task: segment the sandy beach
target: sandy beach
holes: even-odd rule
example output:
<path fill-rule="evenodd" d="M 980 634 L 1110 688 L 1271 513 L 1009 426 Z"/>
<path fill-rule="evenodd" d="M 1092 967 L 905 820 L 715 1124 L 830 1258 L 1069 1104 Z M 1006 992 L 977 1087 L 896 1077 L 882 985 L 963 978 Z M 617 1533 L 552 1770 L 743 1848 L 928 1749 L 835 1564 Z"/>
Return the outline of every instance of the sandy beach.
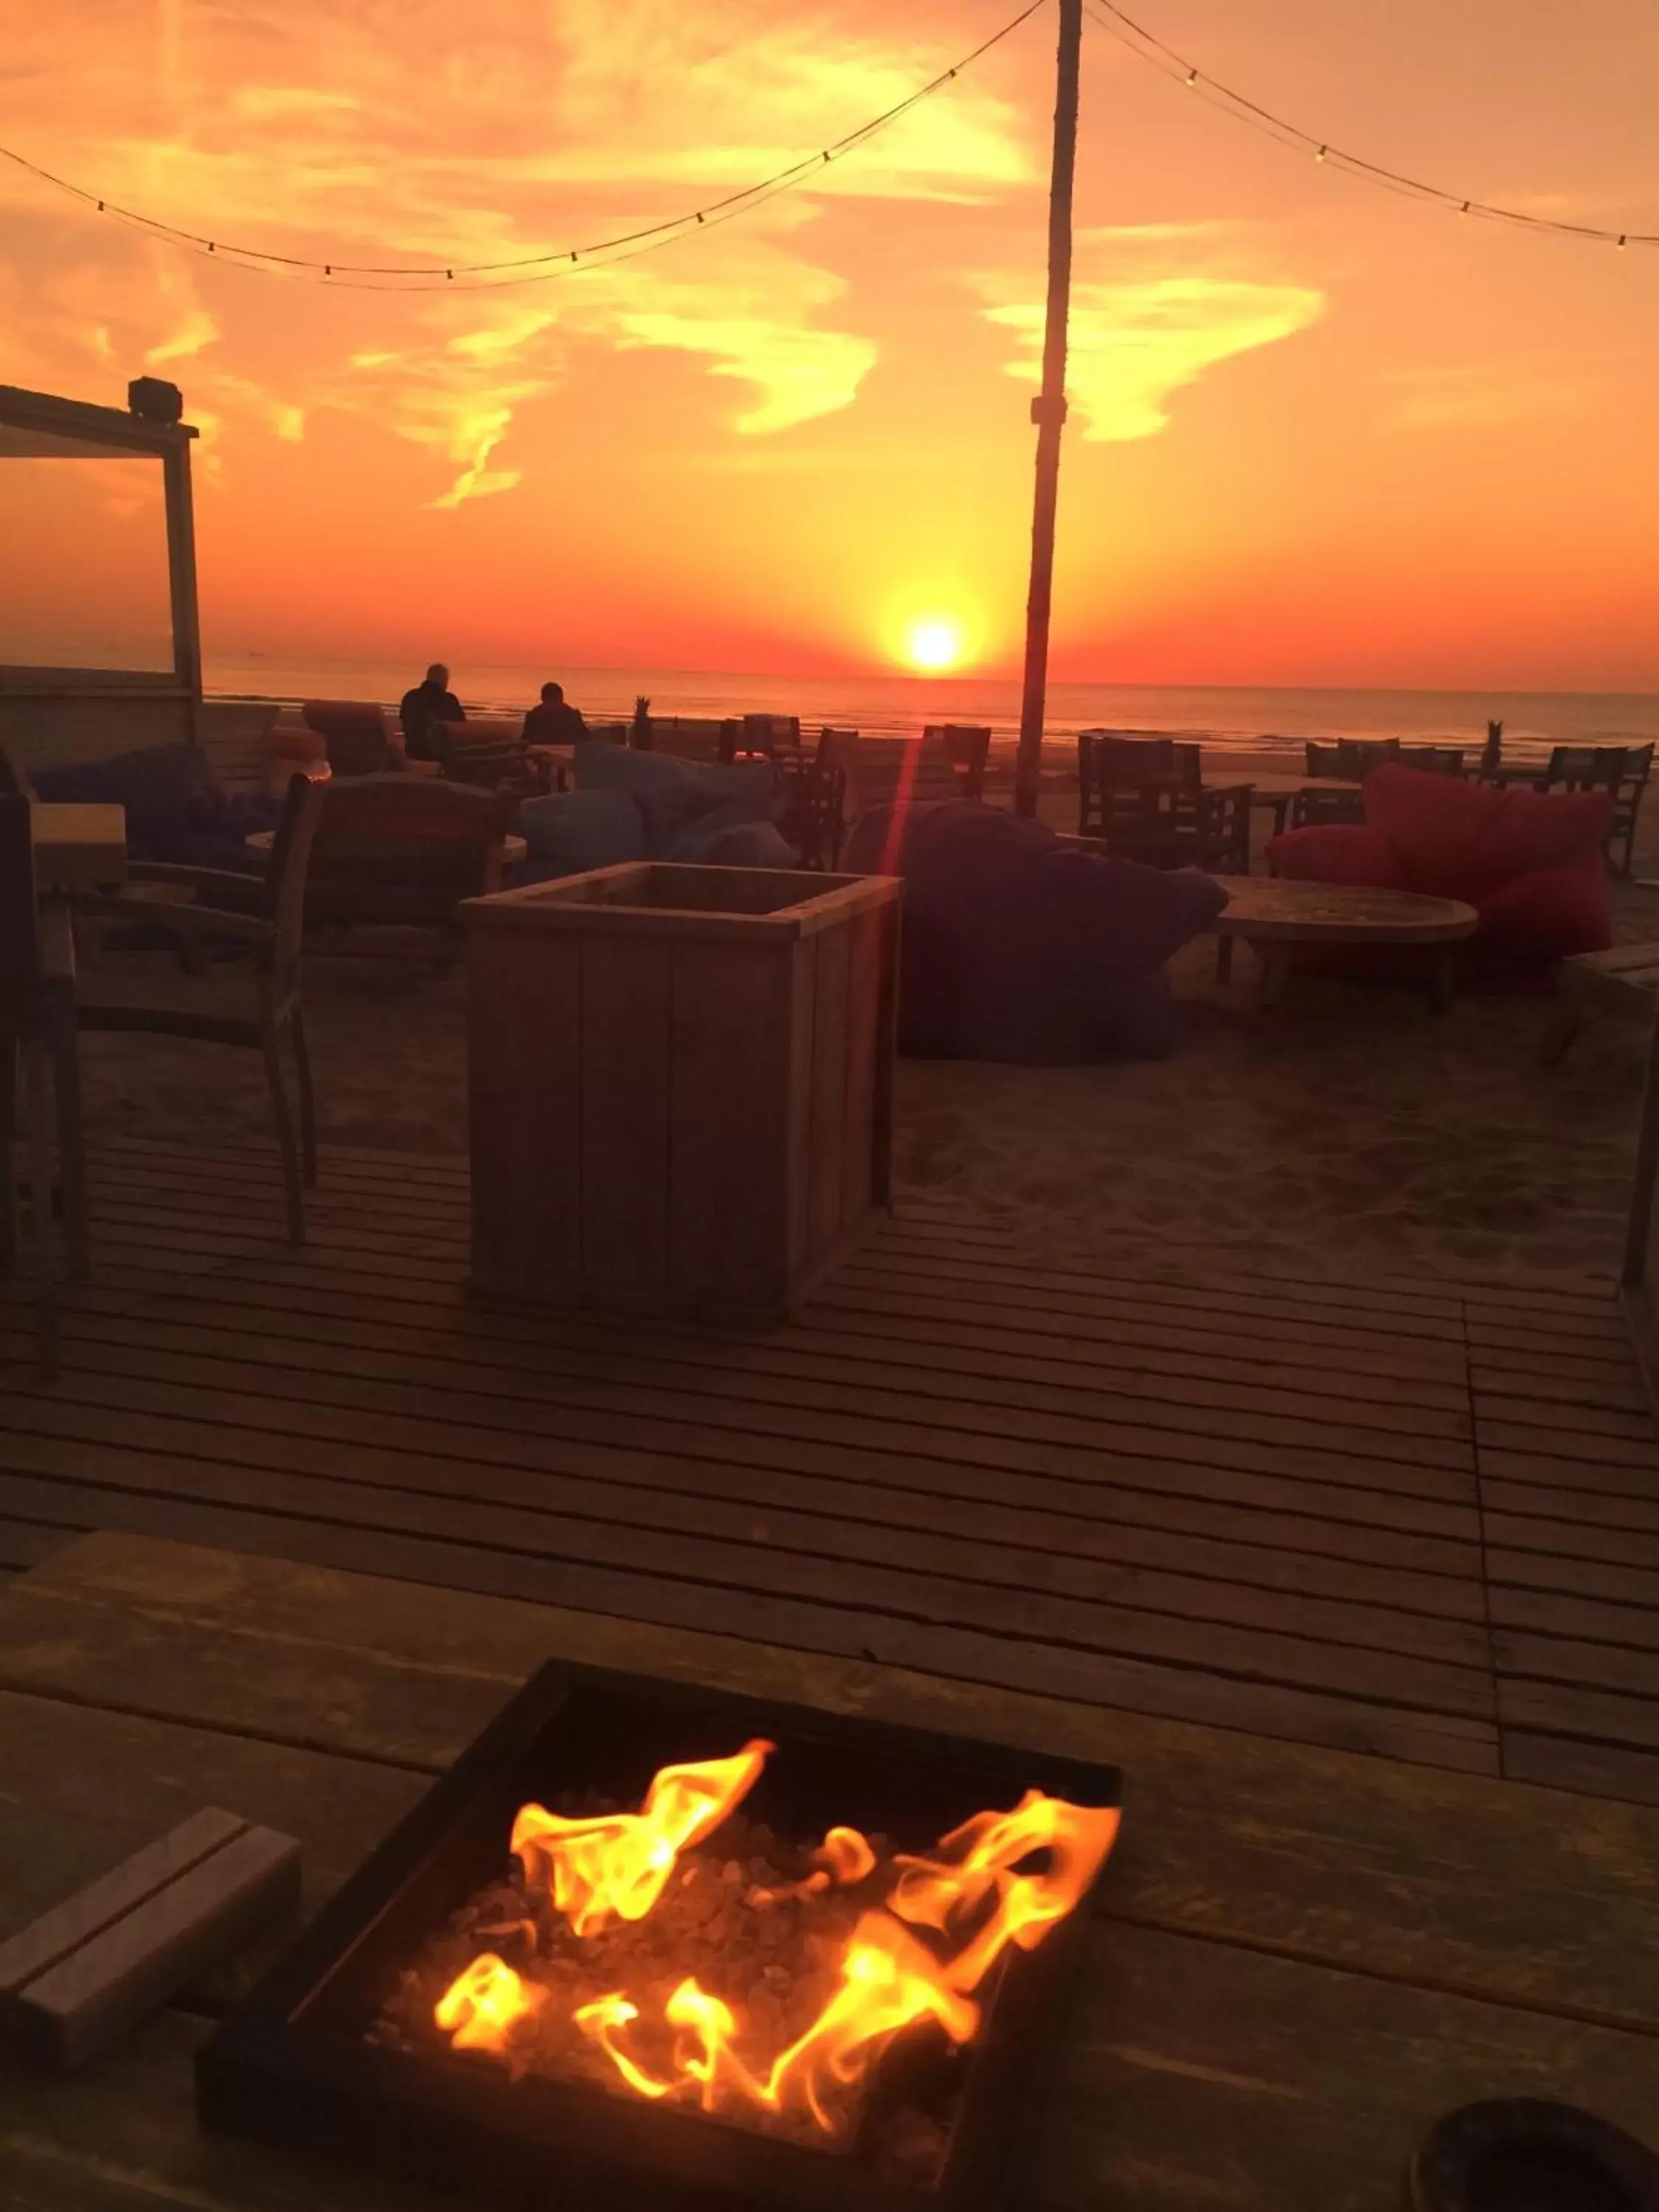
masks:
<path fill-rule="evenodd" d="M 1640 1017 L 1601 1017 L 1588 1026 L 1560 1066 L 1545 1066 L 1540 1048 L 1556 1006 L 1552 996 L 1465 996 L 1437 1019 L 1419 992 L 1300 976 L 1281 1018 L 1265 1025 L 1255 1007 L 1253 962 L 1241 956 L 1231 985 L 1216 983 L 1213 940 L 1200 939 L 1171 965 L 1188 1038 L 1178 1055 L 1161 1063 L 1045 1070 L 911 1060 L 900 1065 L 896 1171 L 903 1192 L 992 1217 L 1024 1251 L 1086 1254 L 1131 1267 L 1255 1265 L 1305 1273 L 1527 1270 L 1607 1276 L 1618 1264 L 1646 1038 Z M 308 999 L 324 1151 L 349 1146 L 457 1153 L 465 1148 L 465 999 L 459 969 L 331 955 L 310 962 Z M 255 1054 L 130 1037 L 90 1036 L 83 1042 L 90 1131 L 270 1137 L 263 1074 Z M 1659 892 L 1614 884 L 1620 941 L 1659 937 Z M 1659 872 L 1659 809 L 1650 810 L 1634 873 Z"/>

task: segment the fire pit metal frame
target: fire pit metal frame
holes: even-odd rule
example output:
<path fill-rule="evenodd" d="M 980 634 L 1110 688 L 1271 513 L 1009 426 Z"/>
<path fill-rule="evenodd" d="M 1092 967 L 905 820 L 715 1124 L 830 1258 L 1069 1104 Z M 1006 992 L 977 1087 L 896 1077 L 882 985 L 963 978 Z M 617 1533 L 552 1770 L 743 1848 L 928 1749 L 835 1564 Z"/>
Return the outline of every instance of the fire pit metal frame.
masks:
<path fill-rule="evenodd" d="M 982 2031 L 957 2058 L 964 2077 L 948 2153 L 936 2187 L 910 2187 L 881 2179 L 854 2150 L 811 2148 L 684 2108 L 627 2100 L 586 2081 L 513 2077 L 499 2061 L 388 2049 L 368 2040 L 368 1985 L 390 1956 L 408 1960 L 469 1889 L 456 1890 L 456 1854 L 494 1848 L 495 1872 L 506 1857 L 507 1819 L 568 1741 L 618 1716 L 647 1715 L 661 1741 L 686 1743 L 691 1757 L 763 1735 L 797 1765 L 877 1762 L 903 1794 L 936 1775 L 957 1792 L 957 1810 L 1012 1806 L 1028 1787 L 1086 1806 L 1116 1806 L 1121 1783 L 1117 1769 L 671 1682 L 560 1663 L 538 1671 L 380 1845 L 198 2056 L 198 2106 L 204 2124 L 449 2185 L 494 2205 L 544 2203 L 555 2180 L 561 2212 L 612 2212 L 629 2185 L 649 2193 L 654 2212 L 988 2212 L 1008 2201 L 1096 1903 L 1091 1892 L 1034 1952 L 1011 1952 L 986 1990 Z M 875 2077 L 903 2061 L 896 2045 Z"/>

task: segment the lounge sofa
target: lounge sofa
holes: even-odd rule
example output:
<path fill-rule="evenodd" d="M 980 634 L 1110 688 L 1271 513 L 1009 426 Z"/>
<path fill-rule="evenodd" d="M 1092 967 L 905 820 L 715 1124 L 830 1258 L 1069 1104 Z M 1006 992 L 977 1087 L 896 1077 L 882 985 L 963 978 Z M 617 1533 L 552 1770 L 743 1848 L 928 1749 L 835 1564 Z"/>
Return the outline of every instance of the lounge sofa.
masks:
<path fill-rule="evenodd" d="M 1535 970 L 1570 956 L 1603 950 L 1612 943 L 1611 902 L 1604 845 L 1611 825 L 1612 801 L 1605 793 L 1552 793 L 1480 785 L 1390 764 L 1370 775 L 1363 787 L 1364 823 L 1311 826 L 1278 835 L 1266 847 L 1269 867 L 1283 878 L 1428 894 L 1462 900 L 1477 908 L 1481 922 L 1472 945 L 1490 966 Z"/>
<path fill-rule="evenodd" d="M 848 872 L 899 873 L 906 884 L 901 951 L 899 1048 L 908 1054 L 1040 1065 L 1166 1057 L 1182 1034 L 1164 965 L 1175 951 L 1212 921 L 1227 902 L 1220 884 L 1196 870 L 1161 871 L 1107 857 L 1005 811 L 958 800 L 912 805 L 901 825 L 891 805 L 876 808 L 854 824 L 842 859 Z"/>

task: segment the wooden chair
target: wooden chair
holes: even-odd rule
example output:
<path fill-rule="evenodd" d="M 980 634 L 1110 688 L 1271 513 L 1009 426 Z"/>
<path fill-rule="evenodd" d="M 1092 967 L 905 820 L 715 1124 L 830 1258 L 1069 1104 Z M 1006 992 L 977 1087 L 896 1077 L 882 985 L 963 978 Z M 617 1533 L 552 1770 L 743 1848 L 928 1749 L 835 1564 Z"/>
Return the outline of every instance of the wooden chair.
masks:
<path fill-rule="evenodd" d="M 218 943 L 246 947 L 253 957 L 247 1011 L 231 1013 L 188 1002 L 202 978 L 191 977 L 181 1003 L 137 1003 L 125 996 L 105 1000 L 95 995 L 105 973 L 81 988 L 77 1012 L 80 1026 L 88 1030 L 149 1034 L 258 1049 L 264 1059 L 284 1174 L 289 1241 L 305 1242 L 304 1192 L 317 1178 L 314 1099 L 301 999 L 301 967 L 307 873 L 317 824 L 331 785 L 292 778 L 264 878 L 163 864 L 132 863 L 129 873 L 135 888 L 155 883 L 173 884 L 191 894 L 191 903 L 161 908 L 120 893 L 78 896 L 75 909 L 104 921 L 139 921 L 192 940 L 204 950 Z M 285 1044 L 294 1061 L 298 1100 L 298 1133 L 283 1063 Z"/>
<path fill-rule="evenodd" d="M 1402 747 L 1398 757 L 1402 764 L 1425 772 L 1462 778 L 1464 773 L 1465 751 L 1461 747 L 1431 745 Z"/>
<path fill-rule="evenodd" d="M 312 849 L 305 920 L 311 931 L 350 932 L 363 927 L 421 932 L 416 951 L 447 953 L 454 948 L 454 909 L 463 899 L 494 893 L 503 886 L 506 844 L 520 799 L 510 787 L 485 791 L 465 784 L 392 775 L 371 779 L 335 779 L 325 787 Z"/>
<path fill-rule="evenodd" d="M 512 736 L 502 726 L 472 722 L 433 725 L 429 731 L 444 781 L 488 790 L 512 789 L 520 798 L 544 794 L 550 787 L 549 768 L 529 754 L 521 736 Z"/>
<path fill-rule="evenodd" d="M 1357 791 L 1325 789 L 1312 786 L 1297 792 L 1291 800 L 1290 825 L 1292 830 L 1334 824 L 1352 825 L 1363 824 L 1364 817 L 1362 796 Z"/>
<path fill-rule="evenodd" d="M 794 764 L 789 771 L 791 804 L 780 826 L 784 836 L 794 846 L 803 867 L 811 870 L 832 870 L 837 866 L 845 834 L 848 770 L 833 747 L 826 750 L 823 739 L 836 733 L 824 732 L 815 756 Z"/>
<path fill-rule="evenodd" d="M 307 726 L 323 738 L 331 774 L 343 776 L 366 776 L 386 772 L 402 756 L 383 710 L 373 702 L 314 700 L 304 703 L 301 714 Z"/>
<path fill-rule="evenodd" d="M 976 796 L 937 736 L 924 734 L 905 738 L 858 738 L 855 760 L 848 778 L 848 805 L 856 815 L 884 805 L 914 805 L 964 800 Z"/>
<path fill-rule="evenodd" d="M 1325 777 L 1361 781 L 1377 767 L 1401 759 L 1402 747 L 1398 738 L 1382 740 L 1341 739 L 1330 744 L 1310 739 L 1305 742 L 1306 774 L 1311 778 Z"/>
<path fill-rule="evenodd" d="M 1607 791 L 1613 803 L 1613 819 L 1607 842 L 1608 856 L 1622 839 L 1624 854 L 1618 869 L 1626 878 L 1631 873 L 1640 805 L 1651 770 L 1656 746 L 1650 743 L 1638 747 L 1565 746 L 1553 748 L 1542 783 L 1543 789 L 1559 788 L 1571 792 Z"/>
<path fill-rule="evenodd" d="M 43 930 L 34 874 L 29 800 L 22 793 L 0 792 L 0 1276 L 15 1272 L 20 1248 L 12 1154 L 20 1091 L 27 1151 L 31 1253 L 35 1285 L 37 1340 L 41 1367 L 49 1379 L 57 1373 L 59 1343 L 53 1228 L 55 1184 L 61 1199 L 65 1275 L 76 1280 L 88 1272 L 86 1180 L 72 967 L 66 915 L 63 931 Z"/>
<path fill-rule="evenodd" d="M 1163 850 L 1173 836 L 1173 793 L 1182 775 L 1173 739 L 1167 738 L 1137 738 L 1096 729 L 1079 734 L 1079 836 L 1103 839 L 1126 856 L 1138 858 Z"/>
<path fill-rule="evenodd" d="M 721 725 L 719 759 L 728 766 L 739 757 L 772 757 L 781 750 L 799 750 L 800 744 L 799 717 L 765 714 L 750 714 L 738 718 L 727 718 Z"/>
<path fill-rule="evenodd" d="M 962 785 L 958 796 L 975 801 L 982 800 L 992 731 L 988 726 L 944 725 L 925 726 L 923 735 L 924 748 L 937 746 Z"/>
<path fill-rule="evenodd" d="M 1178 785 L 1173 797 L 1172 832 L 1164 848 L 1166 856 L 1158 865 L 1194 867 L 1227 875 L 1247 875 L 1250 872 L 1253 787 L 1249 782 L 1206 788 L 1203 785 L 1200 777 Z"/>
<path fill-rule="evenodd" d="M 1294 829 L 1364 823 L 1363 800 L 1358 792 L 1312 788 L 1297 793 L 1290 804 L 1290 828 Z M 1330 744 L 1309 739 L 1305 744 L 1306 772 L 1310 778 L 1340 778 L 1360 781 L 1368 771 L 1356 746 L 1350 740 Z"/>

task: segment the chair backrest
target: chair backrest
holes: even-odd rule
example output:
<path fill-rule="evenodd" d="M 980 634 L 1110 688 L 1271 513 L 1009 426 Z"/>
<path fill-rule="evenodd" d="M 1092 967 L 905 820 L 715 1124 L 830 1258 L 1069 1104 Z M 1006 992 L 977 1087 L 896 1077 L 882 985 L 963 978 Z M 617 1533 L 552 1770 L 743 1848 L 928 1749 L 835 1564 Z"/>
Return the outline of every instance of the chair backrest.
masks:
<path fill-rule="evenodd" d="M 324 738 L 331 771 L 337 776 L 361 776 L 384 773 L 392 759 L 394 746 L 385 714 L 376 703 L 362 702 L 314 700 L 305 702 L 301 711 L 307 726 Z"/>
<path fill-rule="evenodd" d="M 1355 791 L 1323 789 L 1316 785 L 1297 793 L 1291 801 L 1291 828 L 1362 823 L 1364 818 L 1362 796 Z"/>
<path fill-rule="evenodd" d="M 825 726 L 820 730 L 817 748 L 817 757 L 822 762 L 831 762 L 846 769 L 856 760 L 860 742 L 859 731 L 850 729 Z"/>
<path fill-rule="evenodd" d="M 34 1035 L 40 1022 L 41 969 L 30 804 L 27 796 L 14 791 L 0 793 L 0 1049 L 8 1049 L 17 1038 Z"/>
<path fill-rule="evenodd" d="M 804 866 L 825 869 L 836 864 L 845 830 L 848 776 L 847 766 L 833 754 L 820 750 L 794 769 L 790 775 L 791 803 L 784 822 L 786 836 L 791 833 Z"/>
<path fill-rule="evenodd" d="M 862 813 L 878 805 L 900 801 L 908 805 L 979 798 L 981 793 L 969 787 L 968 778 L 954 766 L 939 739 L 924 733 L 906 738 L 860 738 L 849 769 L 849 790 L 854 811 Z"/>
<path fill-rule="evenodd" d="M 312 856 L 309 906 L 313 919 L 446 923 L 459 901 L 500 888 L 505 842 L 520 805 L 518 794 L 436 779 L 392 774 L 360 780 L 337 779 L 324 787 Z"/>
<path fill-rule="evenodd" d="M 799 717 L 769 714 L 746 714 L 742 716 L 727 718 L 721 726 L 720 758 L 727 764 L 739 756 L 770 755 L 780 746 L 798 749 L 801 737 Z"/>
<path fill-rule="evenodd" d="M 1551 784 L 1560 783 L 1575 791 L 1615 787 L 1626 779 L 1632 749 L 1626 747 L 1558 746 L 1552 750 L 1545 781 Z M 1652 748 L 1647 749 L 1650 762 Z"/>
<path fill-rule="evenodd" d="M 962 781 L 964 796 L 977 800 L 982 797 L 992 733 L 989 726 L 975 726 L 941 725 L 924 726 L 923 744 L 937 746 Z"/>
<path fill-rule="evenodd" d="M 1201 791 L 1203 784 L 1203 761 L 1202 746 L 1199 742 L 1176 740 L 1172 744 L 1176 779 L 1179 786 L 1188 793 Z"/>
<path fill-rule="evenodd" d="M 1462 749 L 1450 746 L 1419 745 L 1402 747 L 1399 757 L 1403 764 L 1424 772 L 1440 774 L 1456 777 L 1462 775 L 1465 755 Z"/>
<path fill-rule="evenodd" d="M 1311 740 L 1306 742 L 1307 774 L 1314 777 L 1338 777 L 1350 781 L 1362 781 L 1376 768 L 1401 757 L 1402 746 L 1398 738 L 1378 740 L 1343 738 L 1329 744 Z"/>
<path fill-rule="evenodd" d="M 264 880 L 264 915 L 271 926 L 271 940 L 264 959 L 280 977 L 295 978 L 303 944 L 306 890 L 318 823 L 328 783 L 297 774 L 289 779 Z"/>
<path fill-rule="evenodd" d="M 526 757 L 520 725 L 502 720 L 429 724 L 428 734 L 433 744 L 445 780 L 492 789 L 507 777 L 526 774 Z"/>

